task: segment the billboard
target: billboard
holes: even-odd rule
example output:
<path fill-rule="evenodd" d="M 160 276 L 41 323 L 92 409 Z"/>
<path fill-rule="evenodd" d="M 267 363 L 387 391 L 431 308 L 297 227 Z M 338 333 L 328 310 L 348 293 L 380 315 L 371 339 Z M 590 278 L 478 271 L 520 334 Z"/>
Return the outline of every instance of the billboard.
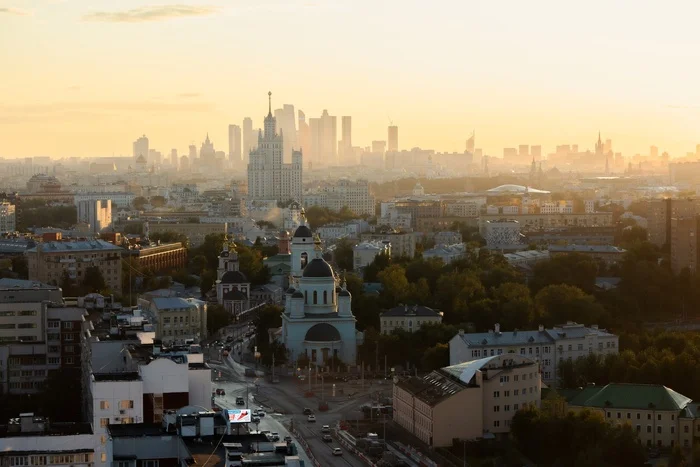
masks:
<path fill-rule="evenodd" d="M 229 423 L 251 423 L 251 411 L 247 409 L 227 409 L 227 415 Z"/>

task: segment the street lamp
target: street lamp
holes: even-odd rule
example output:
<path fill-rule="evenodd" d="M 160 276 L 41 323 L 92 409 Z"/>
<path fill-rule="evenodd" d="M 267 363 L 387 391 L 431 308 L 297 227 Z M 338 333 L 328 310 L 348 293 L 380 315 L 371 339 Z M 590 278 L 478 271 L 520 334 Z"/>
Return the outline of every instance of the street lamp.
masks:
<path fill-rule="evenodd" d="M 258 367 L 258 360 L 259 360 L 261 356 L 260 352 L 258 352 L 258 348 L 256 345 L 254 348 L 254 356 L 256 364 L 256 371 Z"/>

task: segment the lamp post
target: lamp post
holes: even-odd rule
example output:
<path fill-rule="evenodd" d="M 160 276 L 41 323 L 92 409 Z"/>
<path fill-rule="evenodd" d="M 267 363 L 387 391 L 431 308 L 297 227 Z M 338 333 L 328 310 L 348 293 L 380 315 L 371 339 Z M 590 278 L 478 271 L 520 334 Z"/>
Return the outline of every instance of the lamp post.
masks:
<path fill-rule="evenodd" d="M 257 371 L 258 365 L 258 360 L 259 360 L 261 356 L 260 352 L 258 352 L 258 348 L 256 345 L 254 348 L 255 367 Z"/>

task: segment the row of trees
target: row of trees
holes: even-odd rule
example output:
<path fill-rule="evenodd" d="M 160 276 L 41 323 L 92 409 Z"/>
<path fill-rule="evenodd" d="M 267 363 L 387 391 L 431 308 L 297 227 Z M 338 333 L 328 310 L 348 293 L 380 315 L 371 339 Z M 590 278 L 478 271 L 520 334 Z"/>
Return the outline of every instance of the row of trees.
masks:
<path fill-rule="evenodd" d="M 32 207 L 22 204 L 21 214 L 18 218 L 17 231 L 26 231 L 28 228 L 49 226 L 57 228 L 69 228 L 73 226 L 77 223 L 77 210 L 75 206 L 50 206 L 42 202 L 38 206 Z"/>

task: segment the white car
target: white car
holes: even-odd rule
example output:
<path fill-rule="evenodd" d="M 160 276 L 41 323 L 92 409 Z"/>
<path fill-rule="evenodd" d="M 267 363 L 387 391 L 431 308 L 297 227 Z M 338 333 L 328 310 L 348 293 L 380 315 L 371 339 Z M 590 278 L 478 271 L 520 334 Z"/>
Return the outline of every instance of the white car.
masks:
<path fill-rule="evenodd" d="M 321 431 L 323 433 L 330 433 L 330 429 L 329 425 L 323 425 Z"/>
<path fill-rule="evenodd" d="M 332 453 L 335 456 L 342 456 L 343 452 L 342 452 L 341 448 L 335 447 L 337 448 L 333 448 Z"/>
<path fill-rule="evenodd" d="M 316 419 L 315 415 L 310 415 L 307 417 L 307 421 L 310 422 L 316 423 Z"/>

